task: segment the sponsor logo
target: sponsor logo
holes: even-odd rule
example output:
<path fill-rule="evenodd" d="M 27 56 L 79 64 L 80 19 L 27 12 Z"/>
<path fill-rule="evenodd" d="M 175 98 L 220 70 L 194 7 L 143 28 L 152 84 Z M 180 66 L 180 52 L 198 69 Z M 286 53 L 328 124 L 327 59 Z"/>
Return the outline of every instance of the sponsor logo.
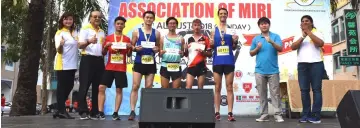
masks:
<path fill-rule="evenodd" d="M 309 6 L 313 4 L 315 0 L 294 0 L 298 5 L 303 6 Z"/>
<path fill-rule="evenodd" d="M 252 95 L 247 96 L 249 95 L 237 95 L 236 98 L 236 102 L 259 102 L 260 100 L 260 96 Z"/>
<path fill-rule="evenodd" d="M 291 12 L 324 12 L 326 11 L 324 5 L 325 7 L 325 3 L 324 0 L 292 0 L 288 0 L 286 3 L 286 7 L 284 11 Z"/>
<path fill-rule="evenodd" d="M 228 105 L 227 100 L 227 96 L 225 95 L 221 95 L 221 100 L 220 105 L 223 106 L 227 106 Z"/>
<path fill-rule="evenodd" d="M 249 76 L 254 77 L 255 75 L 255 73 L 253 72 L 247 72 L 246 74 Z"/>
<path fill-rule="evenodd" d="M 249 93 L 251 91 L 252 87 L 252 83 L 243 83 L 243 88 L 246 93 Z"/>
<path fill-rule="evenodd" d="M 241 79 L 243 75 L 243 74 L 240 70 L 236 70 L 234 74 L 235 74 L 235 78 L 237 79 Z"/>

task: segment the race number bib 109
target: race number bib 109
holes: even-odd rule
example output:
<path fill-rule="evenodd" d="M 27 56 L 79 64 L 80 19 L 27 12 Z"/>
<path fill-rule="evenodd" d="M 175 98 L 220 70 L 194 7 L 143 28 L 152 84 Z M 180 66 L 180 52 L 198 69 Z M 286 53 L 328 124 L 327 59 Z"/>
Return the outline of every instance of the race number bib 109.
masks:
<path fill-rule="evenodd" d="M 111 54 L 110 63 L 117 64 L 123 64 L 124 60 L 124 58 L 122 54 Z"/>
<path fill-rule="evenodd" d="M 143 64 L 154 64 L 154 61 L 153 56 L 149 55 L 143 55 L 141 58 L 142 65 Z"/>
<path fill-rule="evenodd" d="M 178 63 L 167 63 L 167 70 L 170 72 L 176 72 L 180 71 L 180 64 Z"/>
<path fill-rule="evenodd" d="M 229 46 L 220 46 L 218 47 L 217 48 L 217 55 L 220 56 L 224 56 L 229 55 Z"/>

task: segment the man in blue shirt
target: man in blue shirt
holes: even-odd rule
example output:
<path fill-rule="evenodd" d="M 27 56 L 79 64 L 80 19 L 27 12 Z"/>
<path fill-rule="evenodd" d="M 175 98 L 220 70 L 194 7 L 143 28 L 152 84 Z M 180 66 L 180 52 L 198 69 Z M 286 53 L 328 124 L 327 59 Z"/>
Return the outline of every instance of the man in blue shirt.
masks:
<path fill-rule="evenodd" d="M 250 56 L 256 56 L 256 64 L 255 71 L 256 87 L 258 91 L 260 98 L 260 107 L 261 117 L 255 120 L 259 122 L 269 121 L 268 109 L 267 86 L 269 84 L 271 98 L 271 102 L 274 107 L 275 111 L 274 117 L 276 122 L 282 122 L 284 121 L 281 115 L 281 109 L 280 90 L 279 85 L 280 77 L 279 79 L 278 56 L 278 52 L 282 52 L 282 42 L 280 36 L 276 34 L 269 31 L 270 25 L 270 21 L 267 17 L 263 17 L 258 20 L 258 26 L 261 30 L 261 34 L 257 36 L 252 40 L 252 44 L 250 50 Z"/>

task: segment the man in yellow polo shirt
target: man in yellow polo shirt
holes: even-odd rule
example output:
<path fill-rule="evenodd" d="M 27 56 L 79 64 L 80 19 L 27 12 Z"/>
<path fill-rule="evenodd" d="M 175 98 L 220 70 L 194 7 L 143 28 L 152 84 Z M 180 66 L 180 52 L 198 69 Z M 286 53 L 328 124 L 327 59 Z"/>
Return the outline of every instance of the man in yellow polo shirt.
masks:
<path fill-rule="evenodd" d="M 102 56 L 102 44 L 105 38 L 105 34 L 103 30 L 99 26 L 101 22 L 102 14 L 98 11 L 93 11 L 90 15 L 90 24 L 86 25 L 80 30 L 79 39 L 79 48 L 82 49 L 82 55 L 80 64 L 79 75 L 80 86 L 79 89 L 79 112 L 81 120 L 96 119 L 96 115 L 98 114 L 98 87 L 100 83 L 104 69 L 104 60 Z M 90 113 L 85 98 L 89 88 L 92 84 L 92 105 L 93 107 Z"/>

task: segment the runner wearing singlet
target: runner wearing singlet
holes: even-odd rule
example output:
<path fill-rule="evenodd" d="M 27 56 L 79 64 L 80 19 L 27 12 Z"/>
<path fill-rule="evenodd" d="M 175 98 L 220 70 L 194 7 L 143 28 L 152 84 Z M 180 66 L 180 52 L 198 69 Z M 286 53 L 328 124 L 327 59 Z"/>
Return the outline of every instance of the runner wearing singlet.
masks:
<path fill-rule="evenodd" d="M 130 38 L 123 34 L 123 30 L 125 27 L 126 19 L 120 16 L 115 18 L 114 22 L 115 32 L 112 34 L 106 37 L 105 43 L 103 45 L 103 56 L 107 55 L 107 61 L 102 79 L 99 86 L 98 101 L 99 114 L 96 116 L 101 120 L 105 120 L 104 107 L 105 98 L 105 94 L 106 88 L 111 88 L 114 80 L 115 80 L 116 91 L 115 106 L 112 117 L 113 120 L 120 120 L 118 113 L 122 100 L 122 94 L 123 96 L 122 90 L 128 86 L 127 73 L 126 75 L 127 66 L 126 62 L 127 57 L 131 57 L 132 53 L 132 46 L 130 42 Z"/>
<path fill-rule="evenodd" d="M 215 109 L 215 116 L 216 120 L 220 120 L 220 112 L 219 114 L 220 105 L 222 82 L 222 78 L 225 74 L 226 87 L 227 91 L 228 111 L 228 121 L 236 121 L 234 117 L 232 112 L 233 108 L 234 97 L 233 90 L 233 83 L 235 64 L 235 60 L 233 52 L 237 46 L 239 37 L 233 29 L 227 27 L 226 20 L 227 20 L 228 12 L 225 8 L 221 8 L 218 10 L 218 14 L 220 21 L 219 26 L 214 29 L 211 33 L 211 39 L 212 37 L 211 44 L 214 50 L 213 55 L 213 71 L 215 86 L 215 93 L 214 97 Z M 246 42 L 245 38 L 240 34 L 240 39 L 241 43 Z"/>
<path fill-rule="evenodd" d="M 166 21 L 166 23 L 167 27 L 168 25 L 169 33 L 161 38 L 160 43 L 160 56 L 162 57 L 161 64 L 160 75 L 161 73 L 161 84 L 162 88 L 169 88 L 169 82 L 170 78 L 172 79 L 173 83 L 172 88 L 180 88 L 181 82 L 181 78 L 182 72 L 180 64 L 181 59 L 183 55 L 183 45 L 185 41 L 184 40 L 181 36 L 176 34 L 176 28 L 178 24 L 178 23 L 177 19 L 173 17 L 169 17 Z"/>
<path fill-rule="evenodd" d="M 145 77 L 145 87 L 148 88 L 152 88 L 153 84 L 154 76 L 157 71 L 155 59 L 155 54 L 159 51 L 159 47 L 158 47 L 160 40 L 160 32 L 159 32 L 151 27 L 155 19 L 155 13 L 151 11 L 147 11 L 143 13 L 144 27 L 140 28 L 137 30 L 133 31 L 132 36 L 132 43 L 135 48 L 133 49 L 136 53 L 133 70 L 133 84 L 130 99 L 131 108 L 131 112 L 129 117 L 128 120 L 134 120 L 134 119 L 136 115 L 135 110 L 136 104 L 138 97 L 138 92 L 143 74 Z"/>
<path fill-rule="evenodd" d="M 193 85 L 194 79 L 196 76 L 198 80 L 198 89 L 202 89 L 204 85 L 205 79 L 205 75 L 207 70 L 206 63 L 206 57 L 211 57 L 212 55 L 212 51 L 211 51 L 209 38 L 201 34 L 202 29 L 201 24 L 202 24 L 200 19 L 194 19 L 192 23 L 192 27 L 194 34 L 189 38 L 188 39 L 187 43 L 185 46 L 185 53 L 184 55 L 188 57 L 188 66 L 186 80 L 186 87 L 187 89 L 191 89 Z"/>

